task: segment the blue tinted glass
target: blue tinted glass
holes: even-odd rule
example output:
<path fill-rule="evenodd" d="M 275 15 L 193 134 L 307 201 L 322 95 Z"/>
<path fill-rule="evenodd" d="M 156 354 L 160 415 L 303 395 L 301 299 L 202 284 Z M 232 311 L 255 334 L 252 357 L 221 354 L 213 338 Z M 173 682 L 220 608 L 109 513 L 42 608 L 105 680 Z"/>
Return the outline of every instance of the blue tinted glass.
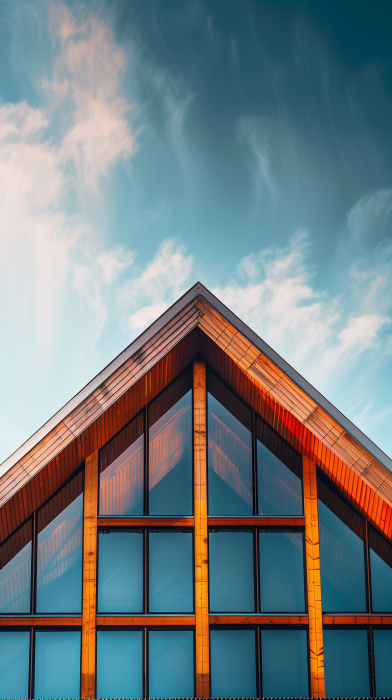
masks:
<path fill-rule="evenodd" d="M 303 612 L 305 608 L 303 537 L 302 533 L 292 532 L 260 532 L 259 538 L 260 584 L 260 609 L 262 613 L 269 612 Z"/>
<path fill-rule="evenodd" d="M 371 586 L 372 592 L 372 608 L 373 612 L 392 612 L 392 568 L 375 552 L 370 547 Z"/>
<path fill-rule="evenodd" d="M 261 630 L 262 672 L 263 697 L 308 697 L 307 636 L 305 630 Z"/>
<path fill-rule="evenodd" d="M 336 515 L 323 503 L 318 500 L 320 532 L 320 558 L 322 601 L 323 612 L 366 612 L 364 549 L 363 541 Z"/>
<path fill-rule="evenodd" d="M 135 532 L 111 532 L 107 534 L 100 532 L 99 537 L 98 568 L 98 612 L 143 612 L 143 534 Z"/>
<path fill-rule="evenodd" d="M 208 503 L 209 513 L 215 515 L 253 515 L 252 497 L 252 439 L 251 432 L 208 392 Z"/>
<path fill-rule="evenodd" d="M 37 613 L 72 613 L 81 612 L 82 590 L 83 501 L 83 494 L 81 494 L 38 534 L 37 567 L 37 588 L 36 609 Z"/>
<path fill-rule="evenodd" d="M 257 469 L 258 491 L 258 511 L 259 515 L 301 515 L 303 512 L 302 495 L 302 480 L 281 461 L 264 445 L 258 439 L 257 444 Z"/>
<path fill-rule="evenodd" d="M 222 531 L 209 534 L 210 610 L 214 612 L 254 612 L 254 579 L 253 556 L 253 533 L 244 532 Z"/>
<path fill-rule="evenodd" d="M 367 630 L 324 630 L 324 655 L 325 677 L 325 689 L 326 697 L 370 697 Z"/>
<path fill-rule="evenodd" d="M 192 392 L 191 390 L 181 399 L 155 423 L 149 428 L 149 515 L 192 515 Z"/>
<path fill-rule="evenodd" d="M 144 434 L 137 439 L 132 444 L 100 474 L 100 492 L 99 513 L 107 515 L 121 515 L 132 516 L 143 515 L 144 445 Z"/>
<path fill-rule="evenodd" d="M 376 697 L 392 697 L 392 630 L 378 630 L 373 630 L 374 648 L 375 678 L 376 688 Z"/>
<path fill-rule="evenodd" d="M 149 698 L 194 698 L 194 676 L 193 631 L 150 631 L 149 636 Z"/>
<path fill-rule="evenodd" d="M 0 698 L 5 699 L 18 699 L 28 698 L 29 662 L 30 632 L 22 632 L 16 631 L 0 631 Z"/>
<path fill-rule="evenodd" d="M 193 566 L 192 533 L 170 532 L 149 533 L 149 612 L 193 612 Z"/>
<path fill-rule="evenodd" d="M 39 699 L 80 698 L 80 671 L 81 637 L 80 631 L 62 631 L 58 632 L 35 632 L 35 656 L 34 697 Z"/>
<path fill-rule="evenodd" d="M 255 630 L 210 630 L 211 677 L 211 697 L 219 698 L 256 698 L 256 667 Z"/>
<path fill-rule="evenodd" d="M 97 698 L 143 698 L 143 631 L 124 631 L 97 631 Z"/>
<path fill-rule="evenodd" d="M 31 568 L 31 555 L 32 545 L 30 541 L 0 569 L 0 613 L 30 613 Z"/>

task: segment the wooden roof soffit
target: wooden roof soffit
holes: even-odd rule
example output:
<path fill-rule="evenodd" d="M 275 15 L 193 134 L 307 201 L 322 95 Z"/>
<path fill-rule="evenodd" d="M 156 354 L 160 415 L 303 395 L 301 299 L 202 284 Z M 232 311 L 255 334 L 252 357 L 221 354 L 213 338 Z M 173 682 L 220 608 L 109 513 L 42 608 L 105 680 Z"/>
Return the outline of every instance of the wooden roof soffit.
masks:
<path fill-rule="evenodd" d="M 217 373 L 273 427 L 300 452 L 313 460 L 363 513 L 388 537 L 392 537 L 392 473 L 374 457 L 281 369 L 238 330 L 201 295 L 196 297 L 187 305 L 98 386 L 5 473 L 0 479 L 0 540 L 20 524 L 34 508 L 53 493 L 87 456 L 107 441 L 190 362 L 197 352 L 201 352 Z M 3 507 L 20 492 L 18 506 L 20 516 Z M 198 327 L 213 344 L 199 343 L 194 332 Z M 62 474 L 56 478 L 54 467 L 63 461 L 65 465 Z M 41 472 L 46 465 L 50 467 L 47 488 Z M 224 372 L 224 356 L 231 361 Z M 213 362 L 214 346 L 220 359 Z M 248 381 L 240 383 L 245 374 Z M 45 495 L 37 493 L 44 487 Z"/>

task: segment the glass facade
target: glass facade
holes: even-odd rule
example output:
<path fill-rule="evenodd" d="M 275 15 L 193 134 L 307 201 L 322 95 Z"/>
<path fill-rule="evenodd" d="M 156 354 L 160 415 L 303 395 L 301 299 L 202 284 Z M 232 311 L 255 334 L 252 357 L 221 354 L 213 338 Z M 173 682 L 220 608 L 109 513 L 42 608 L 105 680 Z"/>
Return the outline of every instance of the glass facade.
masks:
<path fill-rule="evenodd" d="M 97 631 L 97 689 L 96 698 L 143 698 L 143 632 L 126 630 Z"/>
<path fill-rule="evenodd" d="M 81 476 L 73 480 L 38 512 L 37 524 L 38 528 L 37 551 L 37 580 L 36 613 L 80 613 L 82 608 L 82 562 L 83 540 L 83 505 L 82 480 Z"/>
<path fill-rule="evenodd" d="M 349 698 L 370 696 L 368 641 L 368 632 L 364 629 L 324 629 L 324 650 L 325 684 L 326 697 L 344 697 Z"/>
<path fill-rule="evenodd" d="M 362 518 L 358 515 L 334 492 L 324 482 L 319 479 L 318 484 L 318 494 L 321 580 L 323 612 L 366 612 L 366 593 L 364 543 L 364 523 Z"/>
<path fill-rule="evenodd" d="M 99 532 L 98 557 L 98 591 L 97 608 L 99 613 L 138 613 L 143 612 L 143 581 L 144 577 L 143 566 L 143 534 L 131 531 L 125 532 L 112 531 L 107 533 Z"/>
<path fill-rule="evenodd" d="M 10 698 L 17 699 L 28 698 L 29 686 L 29 665 L 30 635 L 30 631 L 8 631 L 0 630 L 0 698 Z"/>
<path fill-rule="evenodd" d="M 308 521 L 305 529 L 304 498 L 310 499 L 308 462 L 303 480 L 302 457 L 212 373 L 207 373 L 206 396 L 206 462 L 193 474 L 193 422 L 197 423 L 197 410 L 193 413 L 193 371 L 187 369 L 95 454 L 96 490 L 84 493 L 84 464 L 51 498 L 32 513 L 26 510 L 27 520 L 0 544 L 0 698 L 80 698 L 87 673 L 81 667 L 83 557 L 88 565 L 94 560 L 94 536 L 83 538 L 83 517 L 97 507 L 96 592 L 93 579 L 87 578 L 83 600 L 90 585 L 96 610 L 96 658 L 95 687 L 88 696 L 120 698 L 194 697 L 200 680 L 200 646 L 210 659 L 210 689 L 212 697 L 308 697 L 310 692 L 309 662 L 313 630 L 307 608 L 307 584 L 305 548 L 309 545 Z M 320 470 L 317 479 L 319 526 L 321 588 L 326 696 L 392 696 L 392 543 L 347 503 L 345 498 Z M 203 641 L 194 620 L 203 620 Z"/>
<path fill-rule="evenodd" d="M 149 612 L 170 613 L 186 613 L 193 612 L 193 561 L 192 532 L 161 532 L 149 533 Z"/>
<path fill-rule="evenodd" d="M 254 630 L 226 630 L 222 629 L 210 631 L 211 683 L 211 698 L 217 698 L 253 698 L 257 698 L 256 683 L 256 642 Z"/>
<path fill-rule="evenodd" d="M 162 631 L 149 631 L 149 674 L 148 678 L 150 698 L 191 698 L 195 696 L 194 673 L 194 647 L 192 631 L 166 630 Z"/>
<path fill-rule="evenodd" d="M 309 693 L 307 651 L 307 634 L 305 630 L 262 629 L 261 634 L 262 678 L 262 685 L 263 697 L 307 697 Z"/>
<path fill-rule="evenodd" d="M 210 608 L 211 612 L 255 612 L 254 562 L 254 541 L 253 533 L 242 531 L 221 531 L 209 533 Z"/>
<path fill-rule="evenodd" d="M 39 699 L 80 698 L 80 668 L 81 646 L 81 631 L 36 631 L 35 637 L 34 697 Z"/>
<path fill-rule="evenodd" d="M 263 613 L 272 612 L 305 612 L 305 606 L 304 565 L 303 534 L 298 532 L 277 532 L 272 531 L 259 533 L 260 609 Z"/>

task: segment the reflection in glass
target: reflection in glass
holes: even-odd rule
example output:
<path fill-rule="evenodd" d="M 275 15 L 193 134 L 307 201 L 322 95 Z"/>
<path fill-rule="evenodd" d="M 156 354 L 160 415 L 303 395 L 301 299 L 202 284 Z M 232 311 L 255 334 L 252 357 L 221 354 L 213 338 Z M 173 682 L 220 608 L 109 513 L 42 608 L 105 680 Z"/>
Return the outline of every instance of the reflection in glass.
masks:
<path fill-rule="evenodd" d="M 211 698 L 256 698 L 256 665 L 255 630 L 222 630 L 210 630 L 211 679 Z"/>
<path fill-rule="evenodd" d="M 261 630 L 261 639 L 263 697 L 308 697 L 307 635 L 305 630 Z"/>
<path fill-rule="evenodd" d="M 324 641 L 325 689 L 326 697 L 370 697 L 367 631 L 362 629 L 354 630 L 328 630 L 323 631 Z"/>
<path fill-rule="evenodd" d="M 81 644 L 81 631 L 42 632 L 38 631 L 35 634 L 35 665 L 34 688 L 34 697 L 39 699 L 80 698 L 80 666 Z"/>
<path fill-rule="evenodd" d="M 303 537 L 303 533 L 293 532 L 259 532 L 260 589 L 260 609 L 262 613 L 271 612 L 305 612 Z"/>
<path fill-rule="evenodd" d="M 193 631 L 149 631 L 149 698 L 194 698 L 194 667 L 193 644 Z"/>
<path fill-rule="evenodd" d="M 392 675 L 391 671 L 392 667 L 392 630 L 388 629 L 377 629 L 373 630 L 374 648 L 375 677 L 376 689 L 376 697 L 392 697 Z"/>
<path fill-rule="evenodd" d="M 213 515 L 253 515 L 252 465 L 252 439 L 251 432 L 218 401 L 208 392 L 208 501 L 209 513 Z"/>
<path fill-rule="evenodd" d="M 26 631 L 0 631 L 0 698 L 6 698 L 19 699 L 28 698 L 29 664 L 30 632 Z"/>
<path fill-rule="evenodd" d="M 144 444 L 143 425 L 143 418 L 141 414 L 129 424 L 100 451 L 100 482 L 99 511 L 100 515 L 125 516 L 132 516 L 143 515 Z"/>
<path fill-rule="evenodd" d="M 193 569 L 192 534 L 180 532 L 158 532 L 149 534 L 149 612 L 193 612 Z"/>
<path fill-rule="evenodd" d="M 339 510 L 340 517 L 322 501 L 318 500 L 320 533 L 320 560 L 322 599 L 323 612 L 365 612 L 366 608 L 363 527 L 362 520 L 331 491 L 330 506 Z M 326 486 L 318 482 L 326 492 Z"/>
<path fill-rule="evenodd" d="M 112 532 L 106 533 L 99 532 L 98 575 L 98 612 L 143 612 L 143 534 L 135 532 Z"/>
<path fill-rule="evenodd" d="M 258 492 L 258 515 L 303 515 L 302 488 L 302 458 L 283 439 L 261 420 L 257 420 L 257 470 Z"/>
<path fill-rule="evenodd" d="M 143 631 L 129 631 L 117 630 L 115 631 L 97 631 L 97 698 L 143 698 Z"/>
<path fill-rule="evenodd" d="M 190 390 L 162 416 L 151 425 L 149 431 L 149 515 L 192 515 L 192 391 Z M 154 414 L 151 408 L 150 415 Z"/>
<path fill-rule="evenodd" d="M 15 532 L 0 548 L 0 613 L 30 613 L 30 608 L 31 573 L 32 533 L 32 522 L 30 520 Z"/>
<path fill-rule="evenodd" d="M 209 563 L 210 585 L 210 611 L 215 612 L 254 612 L 255 608 L 253 557 L 253 533 L 238 531 L 209 532 Z"/>
<path fill-rule="evenodd" d="M 392 612 L 392 547 L 389 542 L 372 528 L 369 528 L 370 563 L 371 575 L 372 607 L 373 612 Z"/>
<path fill-rule="evenodd" d="M 81 494 L 45 527 L 38 533 L 37 566 L 37 588 L 36 609 L 37 613 L 72 613 L 81 612 L 82 592 L 82 549 L 83 517 L 83 494 Z"/>

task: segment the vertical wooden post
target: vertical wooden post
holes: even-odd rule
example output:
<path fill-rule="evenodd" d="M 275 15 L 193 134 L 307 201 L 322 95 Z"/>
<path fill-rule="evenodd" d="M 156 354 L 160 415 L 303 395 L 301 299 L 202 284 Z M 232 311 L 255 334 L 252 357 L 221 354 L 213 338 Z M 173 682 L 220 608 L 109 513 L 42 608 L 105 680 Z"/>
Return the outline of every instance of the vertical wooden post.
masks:
<path fill-rule="evenodd" d="M 306 561 L 308 596 L 309 632 L 310 665 L 311 693 L 311 698 L 325 698 L 324 666 L 322 612 L 320 565 L 319 529 L 316 470 L 316 466 L 309 458 L 303 457 L 304 510 L 305 514 Z"/>
<path fill-rule="evenodd" d="M 98 450 L 85 460 L 84 514 L 83 576 L 82 636 L 81 699 L 91 699 L 95 697 L 95 685 L 96 611 L 96 589 L 97 537 L 97 514 L 98 492 Z"/>
<path fill-rule="evenodd" d="M 193 384 L 194 394 L 194 502 L 195 528 L 195 596 L 196 630 L 196 696 L 200 698 L 210 698 L 209 647 L 208 590 L 208 541 L 207 518 L 207 425 L 206 402 L 206 366 L 204 361 L 196 360 L 194 364 Z"/>

